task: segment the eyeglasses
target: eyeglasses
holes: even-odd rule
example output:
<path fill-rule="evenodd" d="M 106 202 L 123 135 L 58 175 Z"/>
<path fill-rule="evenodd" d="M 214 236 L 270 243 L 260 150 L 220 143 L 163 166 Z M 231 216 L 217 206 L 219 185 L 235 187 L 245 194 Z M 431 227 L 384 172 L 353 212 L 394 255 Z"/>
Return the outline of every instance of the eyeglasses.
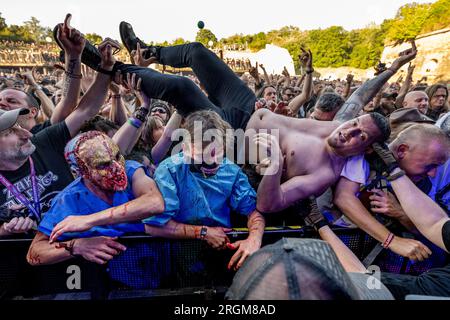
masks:
<path fill-rule="evenodd" d="M 151 109 L 151 113 L 155 113 L 166 114 L 167 112 L 164 108 L 158 107 L 154 107 L 156 108 Z"/>

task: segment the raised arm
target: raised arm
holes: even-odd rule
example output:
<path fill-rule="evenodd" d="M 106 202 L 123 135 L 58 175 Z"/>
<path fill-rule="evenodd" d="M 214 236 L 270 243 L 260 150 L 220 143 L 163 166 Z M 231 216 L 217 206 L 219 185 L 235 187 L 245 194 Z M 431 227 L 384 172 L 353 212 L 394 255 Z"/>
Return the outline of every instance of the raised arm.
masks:
<path fill-rule="evenodd" d="M 134 91 L 140 102 L 140 107 L 136 108 L 132 118 L 125 122 L 112 138 L 117 144 L 122 154 L 125 155 L 129 154 L 140 137 L 144 122 L 146 121 L 150 106 L 150 100 L 140 89 L 141 83 L 141 79 L 136 79 L 136 74 L 127 74 L 127 80 L 123 81 L 123 84 L 129 89 Z M 122 82 L 120 75 L 116 75 L 116 80 L 118 83 Z"/>
<path fill-rule="evenodd" d="M 36 78 L 35 71 L 36 73 L 35 66 L 31 71 L 25 72 L 23 75 L 27 84 L 29 84 L 31 88 L 39 99 L 40 99 L 41 103 L 40 107 L 45 116 L 49 119 L 51 118 L 53 111 L 55 107 L 53 103 L 48 96 L 44 93 L 42 89 L 35 80 Z"/>
<path fill-rule="evenodd" d="M 311 96 L 312 80 L 312 75 L 314 71 L 312 64 L 312 54 L 310 50 L 307 51 L 302 48 L 301 49 L 303 52 L 299 58 L 305 70 L 305 76 L 304 74 L 305 79 L 302 91 L 302 93 L 296 97 L 290 102 L 288 106 L 290 109 L 293 115 L 297 115 L 300 108 L 304 104 L 309 100 Z"/>
<path fill-rule="evenodd" d="M 349 97 L 351 89 L 351 87 L 354 77 L 352 74 L 348 74 L 346 78 L 346 83 L 343 94 L 343 98 L 346 99 Z"/>
<path fill-rule="evenodd" d="M 81 55 L 86 41 L 79 31 L 70 26 L 71 15 L 69 13 L 65 19 L 64 23 L 58 25 L 57 39 L 63 46 L 65 53 L 65 70 L 62 94 L 62 98 L 55 108 L 51 116 L 51 123 L 55 124 L 65 120 L 70 115 L 77 105 L 79 100 L 81 81 L 82 77 L 81 72 Z"/>
<path fill-rule="evenodd" d="M 111 81 L 110 85 L 110 89 L 112 93 L 112 101 L 109 118 L 113 122 L 119 126 L 121 126 L 125 124 L 128 118 L 128 111 L 124 104 L 120 91 L 120 85 L 117 84 Z"/>
<path fill-rule="evenodd" d="M 183 117 L 175 111 L 171 116 L 167 124 L 164 129 L 163 135 L 161 137 L 152 149 L 151 152 L 152 159 L 156 165 L 162 161 L 167 154 L 172 144 L 171 136 L 174 131 L 180 127 Z"/>
<path fill-rule="evenodd" d="M 417 51 L 414 41 L 412 41 L 412 48 L 411 48 L 400 53 L 399 57 L 393 62 L 391 66 L 376 77 L 366 82 L 352 94 L 337 113 L 334 119 L 335 121 L 344 122 L 356 117 L 361 110 L 380 90 L 387 81 L 405 64 L 415 58 Z"/>
<path fill-rule="evenodd" d="M 405 80 L 402 85 L 400 89 L 395 103 L 397 108 L 402 108 L 403 106 L 403 102 L 405 97 L 408 92 L 412 82 L 412 77 L 414 70 L 415 66 L 410 63 L 407 70 L 407 74 Z"/>
<path fill-rule="evenodd" d="M 80 101 L 77 107 L 65 120 L 67 126 L 72 137 L 74 137 L 79 131 L 84 122 L 96 115 L 105 101 L 109 85 L 111 80 L 109 75 L 98 72 L 93 83 Z M 115 59 L 112 54 L 112 48 L 120 48 L 120 45 L 112 39 L 106 38 L 99 46 L 98 48 L 102 56 L 101 67 L 106 70 L 111 71 L 115 62 Z"/>
<path fill-rule="evenodd" d="M 264 77 L 266 84 L 270 84 L 271 82 L 271 81 L 264 66 L 261 64 L 259 64 L 259 66 L 263 72 L 264 76 Z"/>

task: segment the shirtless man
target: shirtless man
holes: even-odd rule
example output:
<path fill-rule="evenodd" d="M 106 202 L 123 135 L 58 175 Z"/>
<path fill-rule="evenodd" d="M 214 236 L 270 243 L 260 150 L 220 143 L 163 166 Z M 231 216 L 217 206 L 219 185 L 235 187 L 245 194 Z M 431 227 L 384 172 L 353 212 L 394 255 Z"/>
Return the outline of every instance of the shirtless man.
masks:
<path fill-rule="evenodd" d="M 399 70 L 401 66 L 410 61 L 416 56 L 417 51 L 414 42 L 412 48 L 402 53 L 398 59 L 394 61 L 391 67 L 372 80 L 368 81 L 355 92 L 345 103 L 337 114 L 334 122 L 320 122 L 308 119 L 298 119 L 281 116 L 264 109 L 256 111 L 249 120 L 247 129 L 279 129 L 279 142 L 274 136 L 267 134 L 257 134 L 254 141 L 261 146 L 272 150 L 271 159 L 263 160 L 261 166 L 276 174 L 265 174 L 258 188 L 257 199 L 257 209 L 262 212 L 275 212 L 285 209 L 299 200 L 307 198 L 312 195 L 320 195 L 330 186 L 336 182 L 345 164 L 347 157 L 362 154 L 366 148 L 376 141 L 383 141 L 388 138 L 390 130 L 385 118 L 374 113 L 354 118 L 364 105 L 373 98 L 387 80 Z"/>

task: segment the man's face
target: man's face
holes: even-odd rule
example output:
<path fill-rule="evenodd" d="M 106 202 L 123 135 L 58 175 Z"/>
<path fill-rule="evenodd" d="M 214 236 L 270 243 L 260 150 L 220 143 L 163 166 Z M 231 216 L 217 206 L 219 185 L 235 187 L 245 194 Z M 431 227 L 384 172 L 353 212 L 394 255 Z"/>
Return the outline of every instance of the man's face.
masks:
<path fill-rule="evenodd" d="M 101 189 L 107 191 L 123 191 L 127 186 L 127 178 L 124 167 L 125 161 L 119 150 L 118 146 L 109 138 L 105 136 L 97 136 L 82 143 L 78 151 L 78 155 L 85 165 L 85 168 L 80 168 L 82 177 L 90 181 Z"/>
<path fill-rule="evenodd" d="M 428 101 L 429 101 L 428 97 L 426 93 L 421 91 L 412 91 L 405 96 L 403 104 L 403 107 L 408 108 L 417 108 L 422 114 L 426 114 L 428 107 Z"/>
<path fill-rule="evenodd" d="M 447 93 L 445 89 L 442 88 L 438 88 L 435 93 L 432 97 L 430 101 L 430 104 L 431 108 L 437 110 L 443 107 L 447 98 Z"/>
<path fill-rule="evenodd" d="M 24 129 L 17 125 L 0 132 L 0 162 L 7 161 L 16 161 L 20 162 L 28 158 L 35 150 L 35 146 L 31 143 L 30 138 L 33 136 L 30 132 Z"/>
<path fill-rule="evenodd" d="M 153 116 L 160 118 L 163 122 L 164 123 L 166 123 L 168 120 L 168 115 L 166 109 L 162 107 L 156 106 L 151 109 L 150 115 Z"/>
<path fill-rule="evenodd" d="M 346 122 L 342 124 L 331 133 L 327 140 L 328 143 L 337 154 L 348 157 L 362 153 L 377 138 L 382 134 L 372 119 L 370 115 L 364 115 Z"/>
<path fill-rule="evenodd" d="M 297 96 L 301 94 L 302 92 L 302 91 L 299 87 L 295 87 L 293 88 L 294 92 L 294 95 Z"/>
<path fill-rule="evenodd" d="M 191 143 L 186 145 L 185 154 L 191 158 L 187 159 L 197 165 L 199 169 L 203 170 L 209 174 L 215 174 L 223 160 L 224 151 L 222 145 L 213 141 L 206 145 Z"/>
<path fill-rule="evenodd" d="M 395 99 L 393 98 L 382 98 L 381 97 L 380 102 L 381 107 L 389 113 L 392 113 L 394 110 L 395 112 Z"/>
<path fill-rule="evenodd" d="M 428 176 L 433 177 L 436 175 L 437 167 L 445 163 L 448 158 L 448 150 L 438 142 L 434 141 L 431 143 L 412 142 L 415 143 L 411 145 L 403 144 L 398 146 L 397 150 L 391 150 L 398 155 L 397 156 L 399 165 L 410 178 L 413 182 L 417 182 L 422 179 Z"/>
<path fill-rule="evenodd" d="M 61 100 L 62 98 L 62 91 L 63 90 L 59 89 L 55 92 L 54 97 L 54 101 L 56 106 Z"/>
<path fill-rule="evenodd" d="M 0 109 L 8 111 L 17 109 L 22 108 L 26 108 L 30 110 L 29 114 L 20 115 L 17 122 L 24 128 L 29 129 L 27 125 L 30 119 L 35 117 L 37 113 L 37 109 L 28 105 L 26 93 L 17 90 L 7 89 L 0 92 Z"/>
<path fill-rule="evenodd" d="M 335 89 L 335 91 L 338 95 L 343 96 L 344 91 L 344 87 L 341 85 L 337 85 Z"/>
<path fill-rule="evenodd" d="M 288 89 L 286 90 L 285 91 L 283 95 L 283 101 L 288 102 L 290 102 L 295 96 L 295 95 L 292 90 Z"/>
<path fill-rule="evenodd" d="M 264 95 L 263 96 L 266 101 L 272 101 L 276 103 L 277 102 L 276 95 L 276 91 L 275 89 L 271 87 L 267 87 L 264 91 Z"/>

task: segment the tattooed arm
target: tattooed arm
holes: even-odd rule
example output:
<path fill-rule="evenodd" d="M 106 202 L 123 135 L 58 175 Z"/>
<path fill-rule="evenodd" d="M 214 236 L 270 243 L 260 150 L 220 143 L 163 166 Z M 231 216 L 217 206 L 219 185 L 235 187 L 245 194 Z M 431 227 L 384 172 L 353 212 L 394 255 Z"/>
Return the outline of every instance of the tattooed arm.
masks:
<path fill-rule="evenodd" d="M 164 200 L 154 181 L 146 175 L 143 169 L 139 168 L 134 174 L 132 180 L 133 194 L 135 195 L 135 199 L 119 206 L 114 207 L 95 213 L 89 215 L 75 216 L 68 216 L 54 227 L 50 236 L 50 242 L 54 242 L 63 234 L 69 232 L 81 232 L 86 231 L 96 226 L 104 225 L 108 225 L 141 220 L 164 211 Z"/>
<path fill-rule="evenodd" d="M 375 78 L 368 81 L 355 91 L 339 110 L 334 119 L 335 121 L 344 122 L 356 117 L 361 110 L 380 90 L 387 81 L 391 77 L 405 64 L 415 58 L 417 51 L 414 41 L 412 44 L 412 48 L 402 52 L 396 60 L 392 63 L 391 67 L 383 72 Z"/>
<path fill-rule="evenodd" d="M 64 48 L 65 54 L 65 70 L 62 94 L 62 98 L 53 111 L 51 118 L 51 123 L 54 124 L 65 120 L 75 108 L 78 103 L 81 83 L 81 54 L 84 48 L 86 41 L 79 31 L 71 27 L 70 26 L 70 16 L 67 15 L 64 24 L 59 24 L 58 29 L 57 38 Z"/>

